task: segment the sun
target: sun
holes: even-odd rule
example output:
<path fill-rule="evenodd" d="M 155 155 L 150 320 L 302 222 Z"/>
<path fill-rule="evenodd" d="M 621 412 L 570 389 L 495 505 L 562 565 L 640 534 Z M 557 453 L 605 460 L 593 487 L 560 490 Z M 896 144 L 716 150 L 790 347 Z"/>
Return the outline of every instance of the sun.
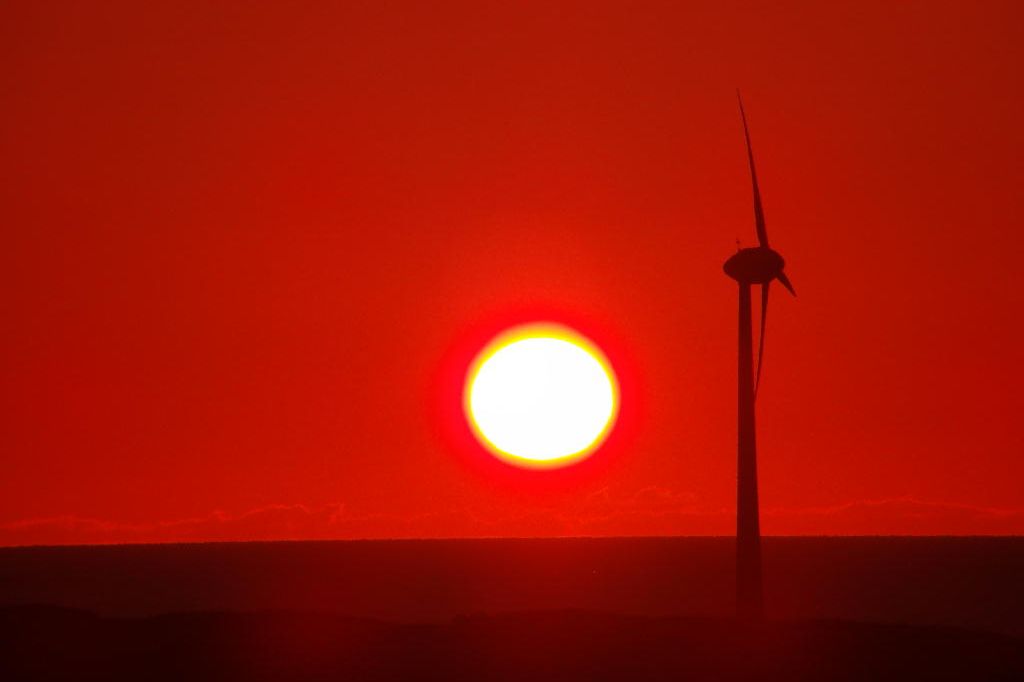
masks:
<path fill-rule="evenodd" d="M 464 393 L 464 406 L 468 420 L 477 439 L 494 455 L 513 465 L 537 468 L 561 467 L 587 457 L 600 446 L 611 430 L 618 412 L 619 394 L 617 380 L 608 360 L 595 344 L 570 328 L 552 323 L 535 323 L 511 328 L 493 339 L 476 357 L 468 373 Z"/>

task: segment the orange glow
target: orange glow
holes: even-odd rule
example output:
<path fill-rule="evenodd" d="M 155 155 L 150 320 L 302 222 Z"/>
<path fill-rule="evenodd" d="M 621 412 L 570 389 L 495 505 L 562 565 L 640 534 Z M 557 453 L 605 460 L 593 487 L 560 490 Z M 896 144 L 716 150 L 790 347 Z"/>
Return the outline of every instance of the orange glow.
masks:
<path fill-rule="evenodd" d="M 589 3 L 571 10 L 539 3 L 313 3 L 298 13 L 287 3 L 158 3 L 117 0 L 107 3 L 4 3 L 5 59 L 4 144 L 4 301 L 0 545 L 416 537 L 725 535 L 736 532 L 736 286 L 720 269 L 736 242 L 755 244 L 749 169 L 734 88 L 743 90 L 773 248 L 784 254 L 801 299 L 772 302 L 757 415 L 764 535 L 1024 535 L 1023 384 L 1024 230 L 1020 230 L 1024 89 L 1005 86 L 1021 80 L 1023 3 L 820 2 L 769 11 L 735 3 Z M 501 332 L 543 320 L 567 326 L 596 343 L 613 366 L 619 396 L 614 425 L 590 455 L 560 469 L 495 454 L 466 415 L 464 396 L 473 359 Z"/>
<path fill-rule="evenodd" d="M 514 465 L 539 468 L 560 467 L 586 458 L 602 444 L 613 425 L 618 411 L 619 393 L 614 371 L 604 354 L 589 340 L 567 327 L 548 323 L 538 323 L 513 328 L 495 338 L 481 351 L 470 367 L 464 393 L 464 409 L 475 436 L 493 454 Z"/>

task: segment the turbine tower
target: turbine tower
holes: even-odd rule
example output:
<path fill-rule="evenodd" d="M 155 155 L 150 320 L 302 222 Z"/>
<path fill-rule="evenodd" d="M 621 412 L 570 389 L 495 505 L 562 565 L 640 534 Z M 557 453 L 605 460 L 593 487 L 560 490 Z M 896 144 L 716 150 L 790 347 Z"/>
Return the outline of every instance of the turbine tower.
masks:
<path fill-rule="evenodd" d="M 762 575 L 756 452 L 755 401 L 759 385 L 763 356 L 770 283 L 776 279 L 795 297 L 795 291 L 784 271 L 784 261 L 781 255 L 769 246 L 747 121 L 740 97 L 739 104 L 746 143 L 753 190 L 754 216 L 759 246 L 740 249 L 724 263 L 724 272 L 738 283 L 739 294 L 738 377 L 738 450 L 736 560 L 737 613 L 741 618 L 758 619 L 763 615 Z M 753 365 L 751 286 L 760 284 L 761 310 L 756 371 Z"/>

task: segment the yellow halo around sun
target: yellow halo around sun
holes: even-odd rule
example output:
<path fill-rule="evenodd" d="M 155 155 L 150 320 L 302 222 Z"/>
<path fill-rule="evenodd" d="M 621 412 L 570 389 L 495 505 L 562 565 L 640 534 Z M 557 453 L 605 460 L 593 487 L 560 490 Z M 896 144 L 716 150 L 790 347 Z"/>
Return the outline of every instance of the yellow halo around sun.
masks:
<path fill-rule="evenodd" d="M 511 464 L 537 468 L 559 467 L 584 459 L 600 446 L 611 430 L 618 412 L 619 394 L 617 380 L 608 360 L 595 344 L 568 327 L 551 323 L 535 323 L 512 328 L 493 339 L 477 356 L 469 370 L 464 392 L 464 409 L 475 436 L 492 453 Z"/>

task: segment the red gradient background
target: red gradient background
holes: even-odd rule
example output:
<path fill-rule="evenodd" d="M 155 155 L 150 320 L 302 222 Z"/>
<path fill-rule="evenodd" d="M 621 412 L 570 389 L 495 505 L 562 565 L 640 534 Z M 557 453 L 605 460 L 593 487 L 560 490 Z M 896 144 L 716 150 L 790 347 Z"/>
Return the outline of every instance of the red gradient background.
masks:
<path fill-rule="evenodd" d="M 763 526 L 767 534 L 1024 533 L 1022 275 L 1021 9 L 1014 2 L 698 3 L 251 3 L 18 3 L 0 9 L 3 248 L 0 544 L 233 539 L 730 533 L 734 498 L 735 289 L 720 267 L 739 239 L 754 242 L 749 184 L 734 88 L 743 88 L 761 175 L 769 232 L 801 297 L 774 297 L 759 412 Z M 490 458 L 471 441 L 460 412 L 461 371 L 491 333 L 534 318 L 573 324 L 603 347 L 622 380 L 622 420 L 604 450 L 576 467 L 555 472 L 517 471 Z"/>

